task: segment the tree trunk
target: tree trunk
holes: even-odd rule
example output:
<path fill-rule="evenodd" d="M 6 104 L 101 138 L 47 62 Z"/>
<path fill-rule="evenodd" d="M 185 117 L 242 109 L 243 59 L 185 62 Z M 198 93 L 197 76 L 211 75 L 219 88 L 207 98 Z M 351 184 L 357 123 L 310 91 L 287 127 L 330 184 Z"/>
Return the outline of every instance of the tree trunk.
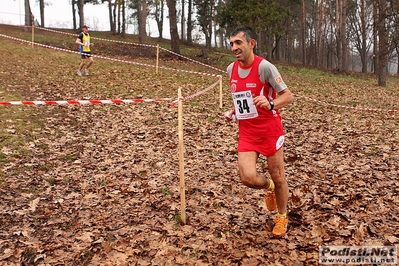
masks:
<path fill-rule="evenodd" d="M 125 37 L 126 31 L 126 7 L 125 0 L 121 0 L 122 10 L 122 29 L 121 36 L 124 37 Z M 146 1 L 144 1 L 145 3 L 145 11 L 147 10 L 146 3 Z M 146 12 L 145 15 L 146 17 Z M 146 40 L 145 41 L 146 43 Z"/>
<path fill-rule="evenodd" d="M 138 20 L 139 38 L 139 42 L 142 44 L 146 44 L 147 33 L 146 32 L 146 27 L 147 9 L 146 0 L 137 0 L 137 10 Z"/>
<path fill-rule="evenodd" d="M 71 7 L 72 5 L 72 11 L 73 25 L 73 29 L 75 30 L 77 29 L 76 18 L 76 7 L 75 9 L 76 1 L 74 0 L 72 0 Z"/>
<path fill-rule="evenodd" d="M 117 28 L 117 33 L 120 34 L 121 32 L 121 8 L 120 1 L 116 1 L 117 5 L 117 23 L 118 27 Z"/>
<path fill-rule="evenodd" d="M 44 11 L 44 6 L 45 8 L 44 1 L 45 0 L 41 0 L 39 1 L 40 11 L 41 27 L 45 27 Z"/>
<path fill-rule="evenodd" d="M 25 0 L 24 5 L 25 3 L 25 26 L 32 26 L 33 18 L 33 14 L 32 14 L 30 5 L 29 0 Z"/>
<path fill-rule="evenodd" d="M 79 19 L 79 23 L 81 29 L 85 24 L 84 17 L 84 0 L 78 0 L 78 7 Z"/>
<path fill-rule="evenodd" d="M 187 43 L 190 44 L 192 43 L 192 4 L 193 6 L 192 0 L 188 0 L 188 6 L 187 23 Z"/>
<path fill-rule="evenodd" d="M 164 1 L 162 0 L 158 1 L 157 1 L 155 5 L 155 19 L 157 23 L 157 26 L 159 34 L 159 38 L 162 39 L 163 37 L 163 30 L 164 12 Z"/>
<path fill-rule="evenodd" d="M 305 1 L 306 0 L 301 0 L 302 5 L 302 9 L 301 26 L 301 38 L 302 56 L 302 63 L 305 67 L 306 63 L 306 25 L 305 20 L 306 16 Z"/>
<path fill-rule="evenodd" d="M 116 33 L 115 30 L 115 25 L 113 15 L 112 7 L 113 5 L 112 0 L 108 0 L 108 7 L 109 19 L 110 27 L 110 31 L 115 34 Z"/>
<path fill-rule="evenodd" d="M 185 31 L 186 24 L 185 17 L 185 0 L 181 0 L 181 38 L 184 42 L 186 36 L 185 33 L 186 29 Z"/>
<path fill-rule="evenodd" d="M 328 45 L 327 54 L 327 60 L 326 65 L 328 69 L 332 69 L 334 64 L 333 59 L 333 47 L 334 39 L 332 35 L 333 31 L 334 32 L 333 13 L 333 8 L 330 4 L 328 8 L 328 11 L 330 20 L 329 23 L 329 28 L 330 34 L 326 35 L 328 36 L 328 42 L 327 47 Z"/>
<path fill-rule="evenodd" d="M 117 32 L 117 29 L 116 24 L 117 26 L 116 22 L 117 24 L 117 9 L 118 7 L 117 0 L 115 0 L 115 1 L 112 12 L 113 14 L 113 22 L 112 22 L 114 26 L 114 34 L 118 33 Z"/>
<path fill-rule="evenodd" d="M 381 86 L 386 87 L 387 76 L 388 58 L 388 36 L 386 22 L 387 3 L 386 0 L 378 0 L 378 37 L 379 41 L 378 46 L 379 50 L 378 63 L 378 85 Z"/>
<path fill-rule="evenodd" d="M 172 51 L 176 53 L 180 53 L 179 46 L 179 37 L 177 24 L 176 7 L 176 1 L 174 0 L 167 0 L 167 4 L 169 11 L 169 21 L 170 27 L 171 45 Z"/>
<path fill-rule="evenodd" d="M 377 28 L 378 22 L 377 1 L 373 1 L 373 44 L 373 63 L 372 67 L 373 69 L 373 73 L 377 74 L 378 64 L 378 56 L 377 58 L 378 52 L 378 35 L 377 37 L 378 32 Z"/>
<path fill-rule="evenodd" d="M 341 24 L 342 24 L 342 0 L 337 0 L 336 3 L 335 10 L 336 22 L 335 20 L 336 36 L 336 47 L 337 63 L 337 67 L 338 71 L 342 71 L 342 57 L 343 59 L 342 51 L 342 40 L 343 36 Z"/>
<path fill-rule="evenodd" d="M 342 59 L 342 64 L 341 68 L 343 72 L 348 70 L 348 55 L 349 55 L 348 51 L 347 36 L 346 32 L 347 18 L 347 0 L 342 0 L 341 6 L 342 16 L 340 27 L 341 27 L 341 39 Z"/>
<path fill-rule="evenodd" d="M 367 34 L 366 30 L 367 26 L 366 17 L 366 0 L 361 0 L 360 21 L 361 19 L 361 49 L 360 54 L 362 65 L 362 73 L 367 73 Z"/>
<path fill-rule="evenodd" d="M 398 55 L 397 62 L 397 73 L 396 73 L 399 78 L 399 49 L 396 49 L 397 55 Z"/>
<path fill-rule="evenodd" d="M 286 58 L 288 63 L 291 64 L 293 63 L 293 46 L 294 48 L 293 42 L 293 38 L 289 37 L 292 35 L 292 21 L 290 18 L 288 21 L 287 28 L 287 32 L 286 43 L 287 41 Z"/>

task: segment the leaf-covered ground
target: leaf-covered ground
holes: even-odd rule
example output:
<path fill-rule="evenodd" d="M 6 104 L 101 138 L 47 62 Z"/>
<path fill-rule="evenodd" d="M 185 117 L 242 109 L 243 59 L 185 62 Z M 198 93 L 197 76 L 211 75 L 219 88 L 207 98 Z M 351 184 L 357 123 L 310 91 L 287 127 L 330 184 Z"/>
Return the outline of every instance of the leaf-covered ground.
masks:
<path fill-rule="evenodd" d="M 396 245 L 399 241 L 399 125 L 398 112 L 365 111 L 327 106 L 302 98 L 304 96 L 334 104 L 399 110 L 398 80 L 389 78 L 388 88 L 377 88 L 374 77 L 359 75 L 340 75 L 284 66 L 279 67 L 285 80 L 297 97 L 293 104 L 282 110 L 287 139 L 285 147 L 286 171 L 290 189 L 288 234 L 280 239 L 273 238 L 271 234 L 275 212 L 267 212 L 263 192 L 247 188 L 238 181 L 236 158 L 236 124 L 225 122 L 222 114 L 231 104 L 226 78 L 223 74 L 223 109 L 219 108 L 218 88 L 183 103 L 185 188 L 187 225 L 181 223 L 181 203 L 179 183 L 177 108 L 171 107 L 169 101 L 113 105 L 21 106 L 0 106 L 1 127 L 0 134 L 0 265 L 318 265 L 318 250 L 320 245 Z M 79 77 L 75 74 L 79 59 L 78 55 L 37 47 L 0 37 L 0 101 L 35 100 L 129 99 L 163 97 L 177 97 L 177 89 L 181 87 L 185 97 L 212 85 L 217 79 L 213 77 L 163 70 L 156 76 L 155 69 L 96 58 L 89 77 Z M 153 64 L 155 59 L 147 53 L 137 56 L 127 47 L 120 47 L 120 53 L 112 53 L 114 46 L 98 42 L 102 54 L 115 58 Z M 188 61 L 166 56 L 160 60 L 162 65 L 175 68 L 221 74 Z M 54 38 L 66 38 L 63 48 L 73 49 L 74 38 L 54 34 Z M 261 157 L 258 165 L 259 171 L 267 175 L 266 159 Z M 16 32 L 0 27 L 0 33 L 18 37 Z"/>

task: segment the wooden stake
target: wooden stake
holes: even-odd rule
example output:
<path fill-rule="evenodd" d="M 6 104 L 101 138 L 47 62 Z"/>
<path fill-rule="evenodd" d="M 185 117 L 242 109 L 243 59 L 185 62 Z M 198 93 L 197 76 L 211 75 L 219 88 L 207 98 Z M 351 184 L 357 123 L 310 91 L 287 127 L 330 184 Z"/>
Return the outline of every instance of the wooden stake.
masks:
<path fill-rule="evenodd" d="M 178 91 L 178 126 L 179 148 L 179 157 L 180 179 L 180 185 L 181 207 L 181 220 L 183 224 L 186 224 L 186 214 L 185 210 L 186 206 L 185 195 L 185 190 L 184 169 L 184 153 L 183 132 L 183 122 L 182 118 L 183 102 L 181 99 L 181 88 L 179 88 Z"/>
<path fill-rule="evenodd" d="M 223 106 L 222 99 L 223 101 L 223 93 L 222 82 L 222 78 L 220 78 L 220 87 L 219 85 L 220 89 L 220 108 L 224 107 Z"/>
<path fill-rule="evenodd" d="M 34 45 L 34 22 L 32 22 L 32 45 L 31 43 L 33 49 Z"/>
<path fill-rule="evenodd" d="M 156 60 L 156 74 L 158 74 L 158 70 L 159 60 L 159 44 L 157 44 Z"/>

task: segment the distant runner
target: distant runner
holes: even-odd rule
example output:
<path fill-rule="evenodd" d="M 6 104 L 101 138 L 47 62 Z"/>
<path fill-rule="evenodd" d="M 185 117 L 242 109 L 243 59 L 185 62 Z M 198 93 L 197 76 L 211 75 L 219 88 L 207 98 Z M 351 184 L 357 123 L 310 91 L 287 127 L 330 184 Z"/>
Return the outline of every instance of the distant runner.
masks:
<path fill-rule="evenodd" d="M 93 46 L 93 43 L 90 42 L 90 36 L 88 32 L 89 27 L 85 25 L 82 28 L 82 32 L 81 32 L 76 40 L 76 44 L 79 44 L 79 51 L 81 54 L 81 62 L 78 69 L 77 74 L 78 76 L 82 76 L 82 73 L 87 76 L 89 75 L 89 71 L 88 70 L 93 63 L 93 58 L 91 54 L 90 46 Z"/>

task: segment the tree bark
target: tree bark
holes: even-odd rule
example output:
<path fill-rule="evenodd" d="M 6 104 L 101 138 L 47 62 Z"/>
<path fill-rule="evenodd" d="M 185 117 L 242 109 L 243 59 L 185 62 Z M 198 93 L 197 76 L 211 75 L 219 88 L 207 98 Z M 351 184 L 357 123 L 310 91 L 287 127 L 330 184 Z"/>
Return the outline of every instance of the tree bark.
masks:
<path fill-rule="evenodd" d="M 192 4 L 193 6 L 192 0 L 188 0 L 188 6 L 187 23 L 187 43 L 190 44 L 192 43 Z"/>
<path fill-rule="evenodd" d="M 302 8 L 301 27 L 301 38 L 302 56 L 302 63 L 305 67 L 306 63 L 306 25 L 305 21 L 306 15 L 305 0 L 301 0 Z"/>
<path fill-rule="evenodd" d="M 378 25 L 378 14 L 377 10 L 378 8 L 377 1 L 373 1 L 373 44 L 373 66 L 372 64 L 373 71 L 376 75 L 378 71 L 378 67 L 378 35 L 377 37 L 378 31 L 377 29 Z"/>
<path fill-rule="evenodd" d="M 181 0 L 181 39 L 184 41 L 186 37 L 185 33 L 186 29 L 184 28 L 186 28 L 185 13 L 185 0 Z"/>
<path fill-rule="evenodd" d="M 139 38 L 139 42 L 142 44 L 146 44 L 147 42 L 146 22 L 147 14 L 147 7 L 146 0 L 137 0 L 137 10 L 138 20 Z"/>
<path fill-rule="evenodd" d="M 110 27 L 110 31 L 115 34 L 116 33 L 115 28 L 116 28 L 115 25 L 113 15 L 112 7 L 114 4 L 113 5 L 112 0 L 107 0 L 108 2 L 108 7 L 109 19 Z"/>
<path fill-rule="evenodd" d="M 79 19 L 79 23 L 81 29 L 85 24 L 84 17 L 84 0 L 78 0 L 78 7 Z"/>
<path fill-rule="evenodd" d="M 44 1 L 45 0 L 41 0 L 39 1 L 40 11 L 41 27 L 45 27 L 44 11 L 45 6 Z"/>
<path fill-rule="evenodd" d="M 33 14 L 32 14 L 30 5 L 29 0 L 25 0 L 24 5 L 25 3 L 25 26 L 32 26 L 33 18 Z"/>
<path fill-rule="evenodd" d="M 164 13 L 164 1 L 162 0 L 158 1 L 156 1 L 155 6 L 155 19 L 157 23 L 158 32 L 159 34 L 159 38 L 162 39 L 163 37 L 163 31 Z"/>
<path fill-rule="evenodd" d="M 171 47 L 172 51 L 176 53 L 180 53 L 179 44 L 179 37 L 177 24 L 176 7 L 176 1 L 174 0 L 167 0 L 167 4 L 169 11 L 169 21 L 170 29 L 171 43 Z"/>
<path fill-rule="evenodd" d="M 72 8 L 72 12 L 73 24 L 73 29 L 75 30 L 77 29 L 76 18 L 76 10 L 75 6 L 76 4 L 76 0 L 72 0 L 71 4 Z"/>
<path fill-rule="evenodd" d="M 347 20 L 347 0 L 341 0 L 341 7 L 342 17 L 340 26 L 341 28 L 341 39 L 342 59 L 342 63 L 341 70 L 343 71 L 347 71 L 348 69 L 348 54 L 349 56 L 348 50 L 348 46 L 346 30 Z"/>
<path fill-rule="evenodd" d="M 126 7 L 125 0 L 121 0 L 122 12 L 122 29 L 121 36 L 124 37 L 125 37 L 126 33 Z M 144 1 L 145 5 L 144 9 L 145 11 L 145 20 L 147 15 L 147 10 L 146 1 Z M 144 41 L 144 43 L 146 43 L 146 39 Z M 144 27 L 144 32 L 145 30 L 145 25 Z M 145 34 L 145 38 L 146 38 L 146 33 Z"/>
<path fill-rule="evenodd" d="M 367 31 L 366 12 L 366 2 L 365 0 L 361 0 L 360 20 L 361 22 L 361 43 L 360 54 L 362 65 L 362 73 L 367 73 L 367 34 L 366 29 Z"/>
<path fill-rule="evenodd" d="M 379 51 L 378 52 L 378 86 L 386 87 L 387 78 L 388 56 L 388 36 L 386 23 L 387 1 L 385 0 L 378 0 L 378 11 L 377 9 L 378 15 L 378 37 L 379 41 L 378 46 Z"/>

